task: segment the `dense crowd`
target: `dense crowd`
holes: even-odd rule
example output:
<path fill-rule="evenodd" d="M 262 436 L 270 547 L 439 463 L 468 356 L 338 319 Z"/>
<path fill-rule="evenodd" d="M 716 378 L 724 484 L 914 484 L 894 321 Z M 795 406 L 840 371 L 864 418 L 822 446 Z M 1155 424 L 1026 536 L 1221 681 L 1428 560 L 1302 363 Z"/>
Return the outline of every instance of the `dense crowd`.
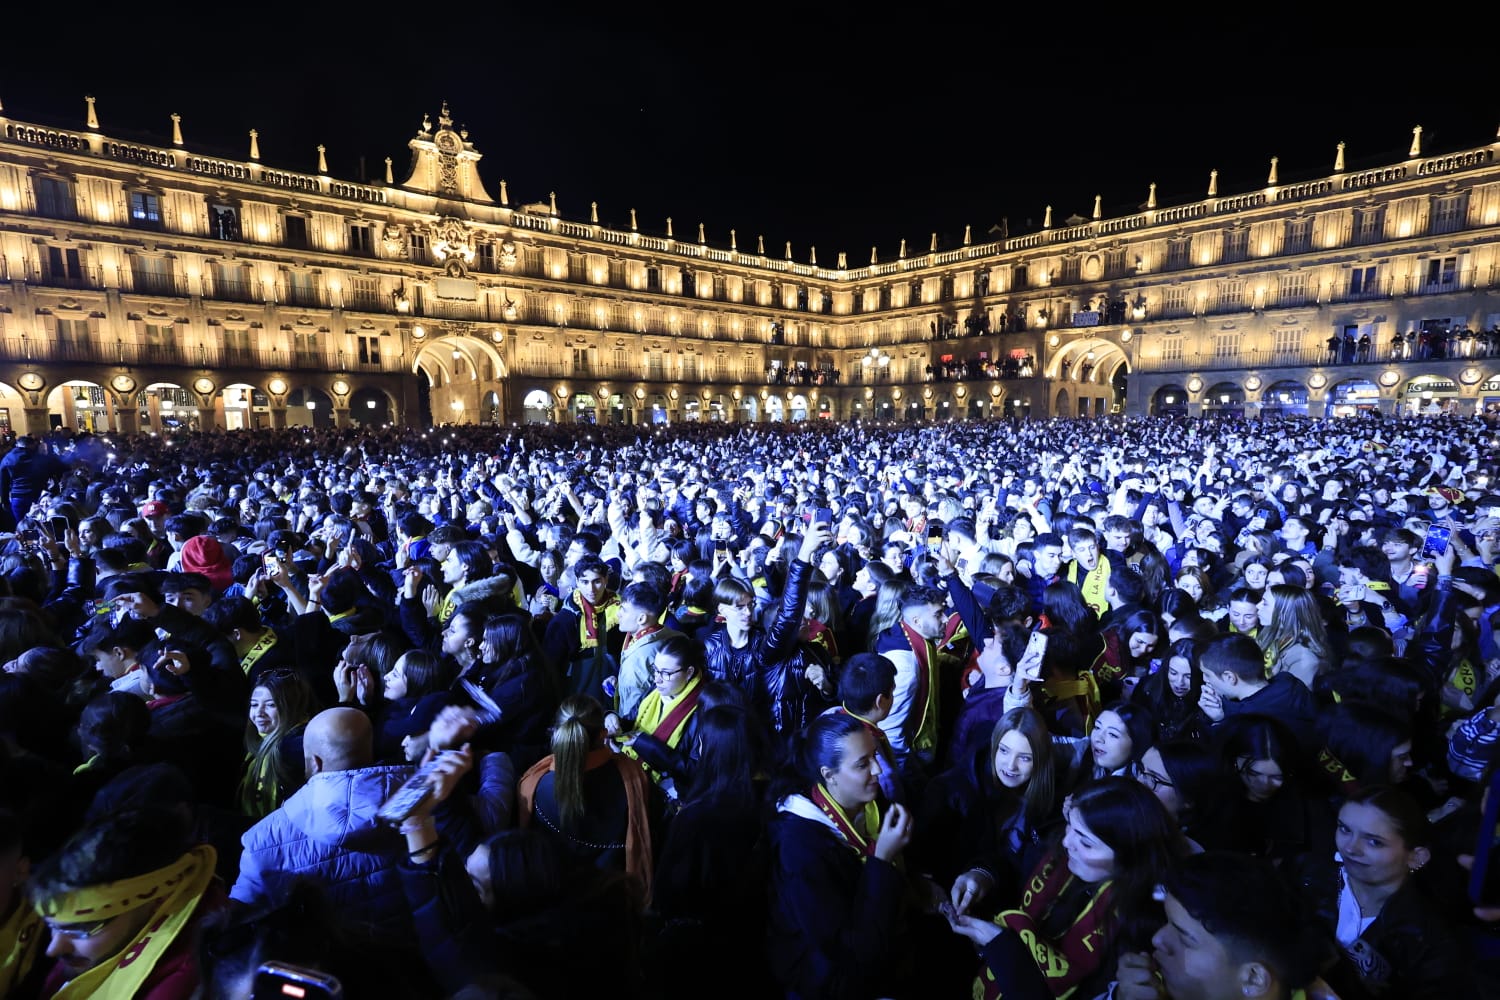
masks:
<path fill-rule="evenodd" d="M 0 447 L 0 996 L 17 997 L 258 997 L 282 977 L 310 997 L 337 981 L 349 997 L 949 997 L 1171 1000 L 1490 996 L 1499 984 L 1500 857 L 1487 872 L 1500 798 L 1486 795 L 1500 750 L 1498 429 L 1480 417 L 1323 420 L 1128 419 L 892 425 L 714 425 L 266 431 L 120 438 L 60 433 Z"/>

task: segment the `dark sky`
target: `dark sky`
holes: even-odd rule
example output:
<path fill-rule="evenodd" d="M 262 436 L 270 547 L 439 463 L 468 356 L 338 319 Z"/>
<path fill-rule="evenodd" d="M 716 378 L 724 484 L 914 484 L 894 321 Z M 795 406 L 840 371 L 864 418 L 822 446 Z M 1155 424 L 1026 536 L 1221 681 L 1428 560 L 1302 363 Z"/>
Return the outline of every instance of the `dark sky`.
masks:
<path fill-rule="evenodd" d="M 1404 157 L 1414 125 L 1423 125 L 1425 155 L 1493 142 L 1500 109 L 1468 97 L 1475 87 L 1450 79 L 1444 87 L 1407 69 L 1430 61 L 1417 49 L 1322 49 L 1267 69 L 1258 55 L 1226 56 L 1202 41 L 1168 49 L 1013 55 L 999 24 L 886 22 L 879 31 L 816 15 L 785 25 L 744 6 L 649 20 L 466 8 L 461 24 L 391 24 L 373 8 L 340 7 L 340 14 L 300 13 L 257 33 L 210 21 L 170 30 L 147 44 L 121 44 L 140 21 L 103 21 L 61 53 L 38 46 L 9 46 L 0 70 L 0 100 L 10 117 L 81 128 L 86 92 L 97 97 L 102 132 L 167 137 L 171 112 L 182 113 L 188 148 L 245 158 L 249 128 L 258 128 L 264 163 L 314 172 L 318 142 L 327 145 L 330 174 L 345 179 L 377 178 L 388 155 L 400 172 L 423 113 L 436 115 L 444 99 L 484 157 L 479 168 L 493 196 L 506 178 L 512 204 L 546 199 L 555 189 L 563 216 L 583 221 L 596 200 L 604 223 L 624 227 L 634 206 L 643 231 L 661 233 L 670 214 L 678 238 L 694 238 L 701 221 L 711 244 L 727 247 L 731 227 L 746 251 L 763 232 L 768 254 L 780 258 L 789 239 L 800 262 L 814 245 L 825 267 L 847 250 L 851 267 L 867 264 L 872 244 L 889 260 L 904 237 L 912 253 L 925 251 L 935 229 L 943 248 L 958 246 L 967 223 L 976 241 L 1005 217 L 1013 235 L 1037 229 L 1049 203 L 1058 226 L 1071 214 L 1090 216 L 1096 193 L 1108 218 L 1136 211 L 1154 180 L 1162 206 L 1201 198 L 1216 167 L 1221 196 L 1263 187 L 1274 154 L 1283 184 L 1329 173 L 1338 141 L 1346 141 L 1349 170 Z M 373 33 L 350 36 L 341 25 L 363 18 Z"/>

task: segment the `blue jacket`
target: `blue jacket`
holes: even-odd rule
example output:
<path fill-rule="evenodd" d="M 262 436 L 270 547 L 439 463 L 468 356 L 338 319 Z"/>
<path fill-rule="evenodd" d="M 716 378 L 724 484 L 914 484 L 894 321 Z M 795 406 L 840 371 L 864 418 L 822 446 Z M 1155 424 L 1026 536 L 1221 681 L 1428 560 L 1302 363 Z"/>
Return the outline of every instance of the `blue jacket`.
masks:
<path fill-rule="evenodd" d="M 281 904 L 296 881 L 307 877 L 323 886 L 335 911 L 346 915 L 373 940 L 408 946 L 411 936 L 411 917 L 395 862 L 404 855 L 404 842 L 397 832 L 374 818 L 381 805 L 414 771 L 408 766 L 321 772 L 244 834 L 239 876 L 230 893 L 232 899 L 262 910 Z"/>

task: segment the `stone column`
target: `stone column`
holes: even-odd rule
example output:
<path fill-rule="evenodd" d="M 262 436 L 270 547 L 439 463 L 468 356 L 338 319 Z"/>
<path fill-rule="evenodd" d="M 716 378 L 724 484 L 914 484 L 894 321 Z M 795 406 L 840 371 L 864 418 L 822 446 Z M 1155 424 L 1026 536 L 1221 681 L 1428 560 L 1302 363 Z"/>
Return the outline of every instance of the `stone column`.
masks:
<path fill-rule="evenodd" d="M 27 406 L 23 408 L 23 426 L 19 431 L 39 437 L 50 431 L 49 407 L 44 406 Z"/>

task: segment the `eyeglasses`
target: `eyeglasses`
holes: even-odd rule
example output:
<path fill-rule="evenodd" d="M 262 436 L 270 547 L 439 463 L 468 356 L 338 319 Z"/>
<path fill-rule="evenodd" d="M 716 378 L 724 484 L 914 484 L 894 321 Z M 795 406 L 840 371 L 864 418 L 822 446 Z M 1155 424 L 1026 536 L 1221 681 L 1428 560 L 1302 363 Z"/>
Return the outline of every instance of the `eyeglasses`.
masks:
<path fill-rule="evenodd" d="M 683 672 L 687 668 L 681 667 L 671 670 L 664 670 L 660 668 L 653 667 L 652 671 L 653 677 L 659 680 L 665 680 Z"/>
<path fill-rule="evenodd" d="M 1138 764 L 1135 770 L 1135 775 L 1140 783 L 1153 792 L 1162 787 L 1174 788 L 1174 783 L 1166 777 L 1149 770 Z"/>
<path fill-rule="evenodd" d="M 75 941 L 87 940 L 97 936 L 116 918 L 112 917 L 103 920 L 86 923 L 64 924 L 57 924 L 47 921 L 47 926 L 52 935 Z"/>

